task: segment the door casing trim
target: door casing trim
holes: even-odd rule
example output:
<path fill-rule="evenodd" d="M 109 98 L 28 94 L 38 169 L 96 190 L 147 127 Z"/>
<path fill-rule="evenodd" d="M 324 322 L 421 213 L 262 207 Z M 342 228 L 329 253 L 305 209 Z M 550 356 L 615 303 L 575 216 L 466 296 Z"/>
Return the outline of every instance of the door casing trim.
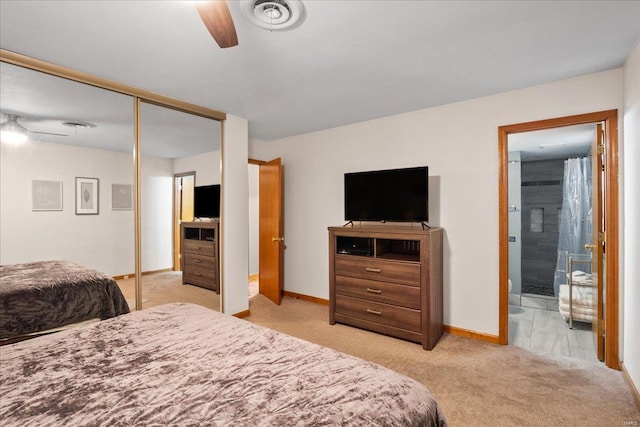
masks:
<path fill-rule="evenodd" d="M 618 137 L 618 109 L 501 126 L 498 129 L 499 174 L 499 296 L 499 344 L 508 344 L 508 269 L 509 258 L 508 235 L 508 135 L 517 133 L 590 123 L 604 122 L 606 134 L 605 169 L 605 198 L 604 203 L 606 239 L 605 278 L 606 282 L 605 299 L 605 325 L 606 329 L 605 350 L 605 365 L 613 369 L 620 370 L 619 351 L 619 234 Z"/>

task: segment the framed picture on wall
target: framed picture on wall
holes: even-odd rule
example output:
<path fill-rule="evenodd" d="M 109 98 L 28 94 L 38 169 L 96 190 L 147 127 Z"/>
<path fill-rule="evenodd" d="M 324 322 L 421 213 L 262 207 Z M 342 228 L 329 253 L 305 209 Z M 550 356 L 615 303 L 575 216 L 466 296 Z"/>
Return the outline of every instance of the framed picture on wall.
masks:
<path fill-rule="evenodd" d="M 133 190 L 131 184 L 112 184 L 112 192 L 111 196 L 112 204 L 112 210 L 133 210 Z"/>
<path fill-rule="evenodd" d="M 62 182 L 58 181 L 33 180 L 32 183 L 32 211 L 63 211 Z"/>
<path fill-rule="evenodd" d="M 99 212 L 99 179 L 97 178 L 75 177 L 76 187 L 76 215 L 97 215 Z"/>

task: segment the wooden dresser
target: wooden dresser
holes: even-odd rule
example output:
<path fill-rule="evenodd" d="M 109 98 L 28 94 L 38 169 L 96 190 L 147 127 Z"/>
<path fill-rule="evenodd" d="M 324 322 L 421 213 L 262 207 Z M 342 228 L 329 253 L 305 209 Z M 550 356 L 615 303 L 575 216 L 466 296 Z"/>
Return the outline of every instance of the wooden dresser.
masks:
<path fill-rule="evenodd" d="M 219 293 L 219 222 L 217 221 L 189 222 L 183 222 L 181 225 L 181 261 L 183 284 L 189 284 L 213 290 Z"/>
<path fill-rule="evenodd" d="M 330 294 L 330 325 L 338 322 L 421 343 L 424 349 L 432 349 L 442 334 L 443 328 L 442 273 L 442 228 L 418 229 L 371 226 L 367 227 L 329 227 Z"/>

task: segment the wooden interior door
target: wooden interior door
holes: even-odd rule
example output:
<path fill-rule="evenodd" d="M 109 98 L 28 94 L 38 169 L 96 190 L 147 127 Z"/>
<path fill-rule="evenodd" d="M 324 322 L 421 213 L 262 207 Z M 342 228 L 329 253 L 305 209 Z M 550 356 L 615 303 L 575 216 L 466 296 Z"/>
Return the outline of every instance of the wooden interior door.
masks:
<path fill-rule="evenodd" d="M 194 171 L 187 174 L 174 175 L 174 253 L 173 270 L 177 271 L 181 270 L 181 245 L 180 226 L 183 221 L 192 221 L 194 218 L 194 197 L 195 175 Z"/>
<path fill-rule="evenodd" d="M 284 273 L 284 238 L 283 215 L 283 187 L 281 158 L 279 158 L 260 165 L 259 178 L 259 292 L 264 295 L 276 304 L 280 305 L 282 297 Z"/>
<path fill-rule="evenodd" d="M 597 350 L 597 356 L 600 361 L 604 361 L 604 310 L 603 299 L 605 284 L 604 264 L 605 250 L 605 234 L 604 202 L 604 160 L 605 148 L 603 126 L 599 123 L 596 128 L 596 134 L 592 142 L 592 243 L 585 246 L 592 251 L 592 272 L 595 286 L 593 300 L 593 308 L 597 315 L 597 321 L 592 323 L 592 328 L 594 343 Z"/>

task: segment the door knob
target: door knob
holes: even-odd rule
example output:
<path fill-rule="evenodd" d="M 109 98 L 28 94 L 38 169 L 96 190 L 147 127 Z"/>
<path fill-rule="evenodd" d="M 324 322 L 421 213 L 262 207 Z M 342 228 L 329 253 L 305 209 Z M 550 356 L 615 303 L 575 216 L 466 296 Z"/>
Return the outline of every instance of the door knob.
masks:
<path fill-rule="evenodd" d="M 284 241 L 284 237 L 272 237 L 272 242 L 277 242 L 282 241 L 282 242 Z"/>
<path fill-rule="evenodd" d="M 586 250 L 592 250 L 598 247 L 596 246 L 598 245 L 592 244 L 585 244 L 584 246 Z"/>

